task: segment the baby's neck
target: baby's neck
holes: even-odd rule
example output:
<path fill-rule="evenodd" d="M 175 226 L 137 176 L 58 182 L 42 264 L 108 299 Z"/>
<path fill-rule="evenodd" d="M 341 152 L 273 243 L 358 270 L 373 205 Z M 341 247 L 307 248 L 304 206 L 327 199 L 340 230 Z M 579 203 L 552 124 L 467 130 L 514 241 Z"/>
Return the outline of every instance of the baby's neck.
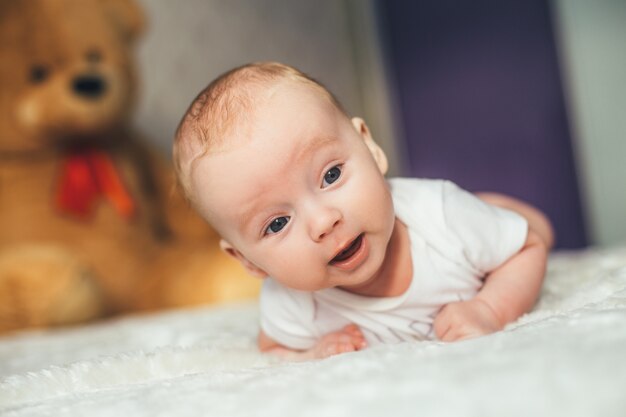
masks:
<path fill-rule="evenodd" d="M 360 295 L 375 297 L 389 297 L 398 296 L 404 293 L 410 286 L 412 279 L 412 263 L 410 249 L 410 242 L 407 228 L 401 221 L 396 218 L 393 231 L 385 254 L 385 259 L 381 267 L 374 277 L 362 286 L 358 287 L 342 288 L 343 290 Z"/>

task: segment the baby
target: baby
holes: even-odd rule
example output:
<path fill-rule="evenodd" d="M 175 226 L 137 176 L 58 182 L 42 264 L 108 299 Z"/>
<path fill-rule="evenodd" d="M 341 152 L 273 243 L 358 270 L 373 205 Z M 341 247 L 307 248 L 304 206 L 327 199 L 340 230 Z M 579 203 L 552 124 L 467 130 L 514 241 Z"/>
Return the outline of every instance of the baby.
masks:
<path fill-rule="evenodd" d="M 434 339 L 453 341 L 495 332 L 528 311 L 536 301 L 545 273 L 547 255 L 553 241 L 552 227 L 544 215 L 525 203 L 497 194 L 472 195 L 448 181 L 420 179 L 384 179 L 388 164 L 384 152 L 374 141 L 364 120 L 349 117 L 335 97 L 316 81 L 292 67 L 272 62 L 248 64 L 225 73 L 203 90 L 191 104 L 176 133 L 173 152 L 179 182 L 194 207 L 222 235 L 221 248 L 238 260 L 249 272 L 264 279 L 260 298 L 261 326 L 258 342 L 260 350 L 295 359 L 317 358 L 362 349 L 371 344 Z"/>

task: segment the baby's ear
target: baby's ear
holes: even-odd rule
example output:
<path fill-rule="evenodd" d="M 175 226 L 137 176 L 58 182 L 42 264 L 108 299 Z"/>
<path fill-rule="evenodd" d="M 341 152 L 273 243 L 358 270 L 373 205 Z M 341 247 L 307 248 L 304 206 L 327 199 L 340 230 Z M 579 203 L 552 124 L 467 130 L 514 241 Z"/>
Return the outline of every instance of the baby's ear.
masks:
<path fill-rule="evenodd" d="M 353 117 L 351 121 L 358 134 L 361 136 L 373 157 L 381 173 L 384 175 L 387 173 L 388 167 L 388 161 L 386 155 L 380 146 L 374 141 L 372 137 L 369 129 L 366 124 L 364 120 L 358 117 Z"/>
<path fill-rule="evenodd" d="M 252 275 L 256 276 L 260 278 L 265 278 L 269 275 L 259 268 L 250 261 L 227 241 L 221 238 L 220 243 L 220 248 L 225 252 L 234 258 Z"/>

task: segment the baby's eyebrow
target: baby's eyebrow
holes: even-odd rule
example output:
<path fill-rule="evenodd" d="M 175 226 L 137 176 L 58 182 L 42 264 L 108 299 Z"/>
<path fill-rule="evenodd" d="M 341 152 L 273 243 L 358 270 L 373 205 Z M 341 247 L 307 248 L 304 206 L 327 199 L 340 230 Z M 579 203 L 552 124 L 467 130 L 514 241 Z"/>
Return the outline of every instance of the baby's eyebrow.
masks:
<path fill-rule="evenodd" d="M 251 223 L 254 218 L 259 212 L 258 203 L 258 199 L 255 199 L 254 203 L 250 205 L 250 207 L 241 213 L 240 221 L 239 225 L 242 232 L 247 233 L 249 230 Z"/>
<path fill-rule="evenodd" d="M 312 139 L 308 141 L 300 147 L 296 147 L 293 153 L 287 161 L 294 161 L 295 163 L 299 163 L 312 152 L 318 149 L 330 144 L 336 140 L 333 136 L 317 136 Z"/>

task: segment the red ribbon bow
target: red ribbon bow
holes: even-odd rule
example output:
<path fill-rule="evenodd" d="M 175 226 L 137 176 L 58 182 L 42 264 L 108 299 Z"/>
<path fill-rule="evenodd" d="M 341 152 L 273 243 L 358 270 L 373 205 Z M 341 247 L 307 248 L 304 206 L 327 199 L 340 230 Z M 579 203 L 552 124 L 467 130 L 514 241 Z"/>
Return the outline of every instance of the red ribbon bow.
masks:
<path fill-rule="evenodd" d="M 92 214 L 95 204 L 100 197 L 106 198 L 123 218 L 130 219 L 135 213 L 135 203 L 124 185 L 120 175 L 111 158 L 105 152 L 94 150 L 73 152 L 63 162 L 58 182 L 56 197 L 56 207 L 63 212 L 79 218 L 85 219 Z"/>

